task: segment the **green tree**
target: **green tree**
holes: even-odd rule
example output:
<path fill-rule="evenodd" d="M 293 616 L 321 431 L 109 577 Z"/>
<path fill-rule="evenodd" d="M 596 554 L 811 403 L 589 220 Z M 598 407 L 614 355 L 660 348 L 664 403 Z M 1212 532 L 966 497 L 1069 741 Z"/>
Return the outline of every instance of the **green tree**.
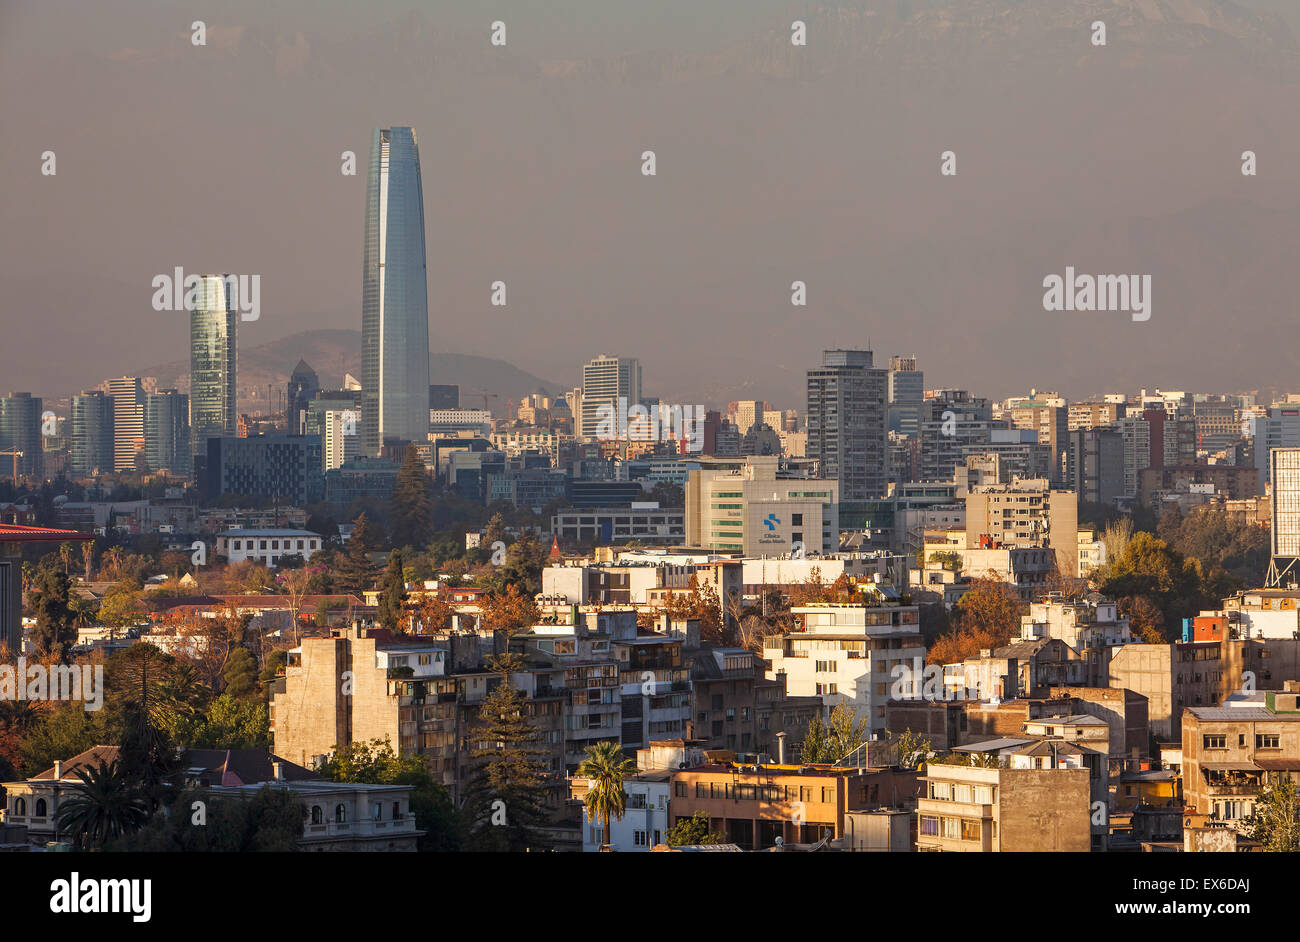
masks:
<path fill-rule="evenodd" d="M 295 852 L 302 837 L 306 811 L 304 803 L 290 791 L 265 785 L 252 796 L 220 796 L 205 788 L 182 791 L 169 807 L 167 814 L 155 814 L 145 826 L 113 843 L 109 849 L 133 852 Z M 195 802 L 201 802 L 205 819 L 202 827 L 195 825 Z"/>
<path fill-rule="evenodd" d="M 241 698 L 255 693 L 257 688 L 257 664 L 251 653 L 242 646 L 236 646 L 231 651 L 223 672 L 223 677 L 225 684 L 225 692 L 236 698 Z"/>
<path fill-rule="evenodd" d="M 72 794 L 61 803 L 57 821 L 59 834 L 72 839 L 77 846 L 83 849 L 97 850 L 144 825 L 149 817 L 148 805 L 138 792 L 123 766 L 115 760 L 109 764 L 77 770 L 78 784 L 72 787 Z"/>
<path fill-rule="evenodd" d="M 806 764 L 832 764 L 845 757 L 864 742 L 870 732 L 868 720 L 858 720 L 854 708 L 847 704 L 838 704 L 831 712 L 829 722 L 824 722 L 818 714 L 811 720 L 801 748 L 801 761 Z"/>
<path fill-rule="evenodd" d="M 927 739 L 922 739 L 907 727 L 900 736 L 897 743 L 898 761 L 900 766 L 905 769 L 914 769 L 929 756 L 932 750 L 931 740 Z"/>
<path fill-rule="evenodd" d="M 71 702 L 46 706 L 32 725 L 28 727 L 18 749 L 20 760 L 18 764 L 23 776 L 34 776 L 51 768 L 56 760 L 66 759 L 86 751 L 99 744 L 117 741 L 120 732 L 115 722 L 119 716 L 111 708 L 88 712 L 82 704 Z"/>
<path fill-rule="evenodd" d="M 1254 813 L 1246 820 L 1246 831 L 1251 838 L 1261 843 L 1267 852 L 1300 852 L 1300 796 L 1295 779 L 1289 776 L 1283 775 L 1272 782 L 1256 803 Z"/>
<path fill-rule="evenodd" d="M 323 776 L 334 781 L 412 786 L 411 807 L 418 828 L 425 832 L 419 840 L 419 850 L 435 852 L 456 851 L 459 846 L 457 817 L 448 789 L 435 781 L 426 763 L 419 756 L 397 756 L 388 740 L 375 739 L 368 742 L 354 742 L 342 747 L 336 747 L 317 770 Z"/>
<path fill-rule="evenodd" d="M 505 655 L 490 662 L 500 679 L 482 703 L 470 758 L 477 766 L 467 786 L 462 813 L 469 847 L 476 850 L 519 851 L 542 846 L 535 830 L 546 822 L 545 804 L 546 792 L 544 765 L 537 758 L 543 753 L 537 746 L 541 733 L 527 712 L 525 695 L 511 683 L 511 676 L 523 665 L 518 655 Z"/>
<path fill-rule="evenodd" d="M 378 535 L 363 512 L 356 520 L 354 530 L 345 547 L 345 551 L 339 562 L 335 582 L 343 590 L 358 595 L 372 587 L 379 569 L 371 560 L 369 554 L 376 549 L 378 542 Z"/>
<path fill-rule="evenodd" d="M 55 567 L 43 565 L 36 570 L 28 594 L 37 621 L 29 636 L 39 652 L 65 662 L 76 639 L 70 602 L 70 584 L 68 576 Z"/>
<path fill-rule="evenodd" d="M 587 758 L 579 765 L 577 776 L 591 780 L 584 801 L 589 817 L 593 820 L 601 820 L 603 827 L 603 848 L 610 848 L 611 817 L 622 819 L 626 811 L 627 794 L 624 788 L 624 781 L 627 776 L 636 772 L 636 762 L 624 756 L 620 747 L 612 741 L 603 741 L 586 748 Z"/>
<path fill-rule="evenodd" d="M 392 541 L 395 547 L 421 547 L 426 543 L 433 530 L 433 509 L 430 478 L 416 448 L 412 445 L 407 447 L 403 461 L 395 480 L 391 503 Z"/>
<path fill-rule="evenodd" d="M 379 596 L 378 617 L 381 626 L 393 632 L 403 631 L 403 610 L 406 599 L 405 579 L 402 554 L 399 549 L 394 549 L 390 554 L 388 564 L 383 579 Z"/>
<path fill-rule="evenodd" d="M 666 835 L 666 843 L 670 846 L 693 846 L 717 844 L 726 842 L 724 835 L 710 830 L 711 820 L 705 811 L 697 811 L 689 818 L 679 818 Z"/>

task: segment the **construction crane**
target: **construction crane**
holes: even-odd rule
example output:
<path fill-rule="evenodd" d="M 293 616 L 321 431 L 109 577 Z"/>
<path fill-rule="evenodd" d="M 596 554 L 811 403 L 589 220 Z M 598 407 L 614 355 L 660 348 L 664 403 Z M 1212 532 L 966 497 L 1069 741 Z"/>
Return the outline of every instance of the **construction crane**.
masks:
<path fill-rule="evenodd" d="M 481 389 L 472 394 L 477 396 L 480 395 L 483 397 L 483 411 L 490 411 L 489 399 L 499 398 L 499 395 L 494 393 L 488 393 L 486 389 Z"/>
<path fill-rule="evenodd" d="M 18 458 L 24 456 L 25 452 L 21 450 L 9 450 L 5 451 L 0 451 L 0 456 L 9 455 L 13 456 L 13 466 L 12 478 L 15 486 L 17 486 L 18 480 Z"/>

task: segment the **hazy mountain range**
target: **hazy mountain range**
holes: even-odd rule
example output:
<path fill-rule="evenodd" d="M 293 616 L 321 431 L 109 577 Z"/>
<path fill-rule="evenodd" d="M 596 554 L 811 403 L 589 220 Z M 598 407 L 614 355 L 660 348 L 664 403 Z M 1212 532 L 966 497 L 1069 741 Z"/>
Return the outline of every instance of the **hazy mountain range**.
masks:
<path fill-rule="evenodd" d="M 0 114 L 25 133 L 0 138 L 0 364 L 5 386 L 57 398 L 112 375 L 182 367 L 188 349 L 185 316 L 151 311 L 150 278 L 173 268 L 262 273 L 262 318 L 240 327 L 242 386 L 280 382 L 301 356 L 325 375 L 356 361 L 358 316 L 365 153 L 372 127 L 409 122 L 421 136 L 433 348 L 498 357 L 499 380 L 445 361 L 446 381 L 518 396 L 551 378 L 571 387 L 584 361 L 601 352 L 641 357 L 646 394 L 715 406 L 743 396 L 801 407 L 805 372 L 825 347 L 870 345 L 882 361 L 892 353 L 918 354 L 929 386 L 959 385 L 996 398 L 1037 386 L 1073 396 L 1157 386 L 1223 391 L 1295 386 L 1300 228 L 1299 3 L 1283 0 L 864 0 L 805 5 L 779 0 L 502 2 L 499 14 L 462 2 L 414 12 L 384 1 L 320 14 L 318 5 L 231 0 L 198 54 L 183 27 L 150 13 L 91 10 L 71 34 L 38 3 L 16 2 L 0 16 Z M 1045 313 L 1041 280 L 1069 266 L 1081 272 L 1152 275 L 1152 319 L 1139 324 L 1120 313 Z M 58 177 L 36 176 L 34 149 L 59 152 Z M 499 15 L 510 28 L 507 48 L 489 46 L 486 23 Z M 357 178 L 338 173 L 344 148 L 361 156 Z M 809 46 L 790 46 L 792 19 L 807 21 Z M 508 282 L 509 306 L 490 307 L 490 284 Z M 808 283 L 808 306 L 790 306 L 792 281 Z M 640 176 L 643 150 L 657 151 L 658 176 Z M 958 175 L 940 176 L 940 153 L 955 151 Z M 1090 44 L 1092 20 L 1107 23 L 1107 46 Z M 1258 176 L 1240 175 L 1244 150 L 1257 153 Z"/>

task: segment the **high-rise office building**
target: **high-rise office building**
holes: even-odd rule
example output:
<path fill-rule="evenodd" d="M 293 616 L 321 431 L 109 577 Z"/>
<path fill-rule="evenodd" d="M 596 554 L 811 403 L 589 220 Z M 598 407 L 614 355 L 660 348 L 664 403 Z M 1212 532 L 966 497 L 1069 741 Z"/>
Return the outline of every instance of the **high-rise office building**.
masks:
<path fill-rule="evenodd" d="M 428 440 L 429 406 L 429 342 L 424 217 L 419 152 L 415 132 L 408 126 L 374 131 L 367 185 L 362 300 L 362 445 L 367 455 L 376 456 L 387 438 L 421 443 Z"/>
<path fill-rule="evenodd" d="M 189 475 L 192 465 L 190 452 L 189 397 L 172 388 L 162 391 L 146 393 L 143 410 L 143 424 L 145 448 L 145 462 L 148 470 L 155 472 L 164 470 L 177 475 Z"/>
<path fill-rule="evenodd" d="M 236 357 L 236 339 L 237 307 L 233 292 L 227 292 L 226 275 L 205 275 L 195 289 L 197 301 L 190 312 L 191 330 L 191 374 L 190 403 L 191 455 L 207 456 L 207 438 L 235 435 L 237 430 Z"/>
<path fill-rule="evenodd" d="M 17 456 L 12 454 L 0 455 L 0 477 L 12 479 L 16 468 L 18 475 L 39 479 L 43 474 L 43 452 L 41 420 L 43 402 L 41 398 L 32 396 L 30 392 L 12 392 L 0 400 L 0 452 L 23 452 Z"/>
<path fill-rule="evenodd" d="M 141 377 L 128 376 L 106 380 L 97 387 L 112 398 L 114 415 L 114 457 L 112 470 L 119 472 L 130 472 L 137 468 L 138 460 L 144 449 L 144 405 L 146 392 L 152 390 L 152 380 L 148 391 Z"/>
<path fill-rule="evenodd" d="M 435 384 L 429 386 L 429 410 L 460 409 L 460 389 L 458 385 L 452 384 Z"/>
<path fill-rule="evenodd" d="M 826 350 L 824 354 L 822 367 L 807 371 L 807 457 L 818 461 L 820 477 L 839 481 L 839 499 L 848 501 L 884 497 L 887 484 L 887 370 L 873 368 L 873 353 L 867 350 Z"/>
<path fill-rule="evenodd" d="M 995 424 L 992 419 L 991 405 L 988 399 L 974 396 L 968 391 L 959 389 L 942 389 L 926 400 L 922 414 L 920 436 L 919 475 L 922 482 L 944 482 L 953 480 L 954 469 L 964 462 L 966 455 L 980 452 L 991 442 L 993 429 L 1006 427 L 1001 423 Z"/>
<path fill-rule="evenodd" d="M 71 431 L 68 441 L 68 473 L 73 476 L 88 476 L 110 471 L 114 468 L 114 401 L 102 390 L 87 390 L 71 398 Z"/>
<path fill-rule="evenodd" d="M 1114 428 L 1085 428 L 1069 432 L 1066 471 L 1066 485 L 1076 492 L 1080 503 L 1112 505 L 1116 499 L 1125 495 L 1125 439 L 1122 432 Z"/>
<path fill-rule="evenodd" d="M 918 369 L 916 357 L 893 356 L 890 360 L 888 379 L 888 430 L 903 435 L 919 436 L 924 400 L 924 372 Z"/>
<path fill-rule="evenodd" d="M 1255 416 L 1253 421 L 1247 420 L 1244 424 L 1247 430 L 1253 430 L 1255 465 L 1259 473 L 1260 488 L 1270 482 L 1270 452 L 1276 448 L 1300 448 L 1300 406 L 1287 405 L 1269 408 L 1264 415 Z"/>
<path fill-rule="evenodd" d="M 617 410 L 638 405 L 641 399 L 641 366 L 637 358 L 612 357 L 602 354 L 583 366 L 580 405 L 580 422 L 579 435 L 584 438 L 596 438 L 603 417 L 607 423 L 610 416 L 618 420 L 614 428 L 621 428 L 627 415 L 619 416 Z"/>
<path fill-rule="evenodd" d="M 288 381 L 286 399 L 286 429 L 289 434 L 303 434 L 308 405 L 320 391 L 320 385 L 316 372 L 301 358 Z"/>

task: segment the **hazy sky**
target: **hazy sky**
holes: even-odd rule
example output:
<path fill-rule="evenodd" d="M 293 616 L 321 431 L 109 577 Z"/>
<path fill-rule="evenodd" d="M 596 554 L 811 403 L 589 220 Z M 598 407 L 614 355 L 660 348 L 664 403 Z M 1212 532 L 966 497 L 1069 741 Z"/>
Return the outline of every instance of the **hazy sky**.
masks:
<path fill-rule="evenodd" d="M 601 352 L 642 357 L 646 393 L 711 404 L 744 395 L 802 408 L 803 371 L 831 345 L 919 355 L 929 386 L 962 385 L 994 397 L 1037 386 L 1076 396 L 1143 385 L 1227 391 L 1276 385 L 1299 389 L 1300 101 L 1299 4 L 1285 0 L 844 0 L 832 6 L 759 0 L 443 0 L 439 2 L 0 2 L 0 386 L 58 398 L 105 378 L 188 356 L 185 314 L 152 311 L 152 277 L 175 268 L 261 274 L 261 320 L 241 326 L 241 347 L 320 327 L 358 329 L 365 163 L 374 126 L 414 125 L 422 151 L 433 349 L 499 357 L 556 383 L 576 383 L 580 363 Z M 1042 278 L 1070 265 L 1081 272 L 1152 275 L 1152 320 L 1135 324 L 1123 313 L 1044 312 Z M 792 19 L 809 22 L 809 46 L 790 46 Z M 492 20 L 507 22 L 507 47 L 488 45 Z M 790 283 L 808 282 L 808 306 L 790 306 Z M 1107 21 L 1108 46 L 1091 46 L 1089 23 Z M 1259 176 L 1242 177 L 1240 153 L 1257 151 Z M 490 306 L 490 284 L 508 283 L 508 307 Z M 940 176 L 940 152 L 956 151 L 958 175 Z M 340 174 L 341 151 L 358 153 L 358 175 Z M 658 176 L 641 176 L 641 152 L 656 151 Z M 206 21 L 207 46 L 191 45 L 191 21 Z M 43 151 L 56 152 L 57 176 L 40 175 Z"/>

